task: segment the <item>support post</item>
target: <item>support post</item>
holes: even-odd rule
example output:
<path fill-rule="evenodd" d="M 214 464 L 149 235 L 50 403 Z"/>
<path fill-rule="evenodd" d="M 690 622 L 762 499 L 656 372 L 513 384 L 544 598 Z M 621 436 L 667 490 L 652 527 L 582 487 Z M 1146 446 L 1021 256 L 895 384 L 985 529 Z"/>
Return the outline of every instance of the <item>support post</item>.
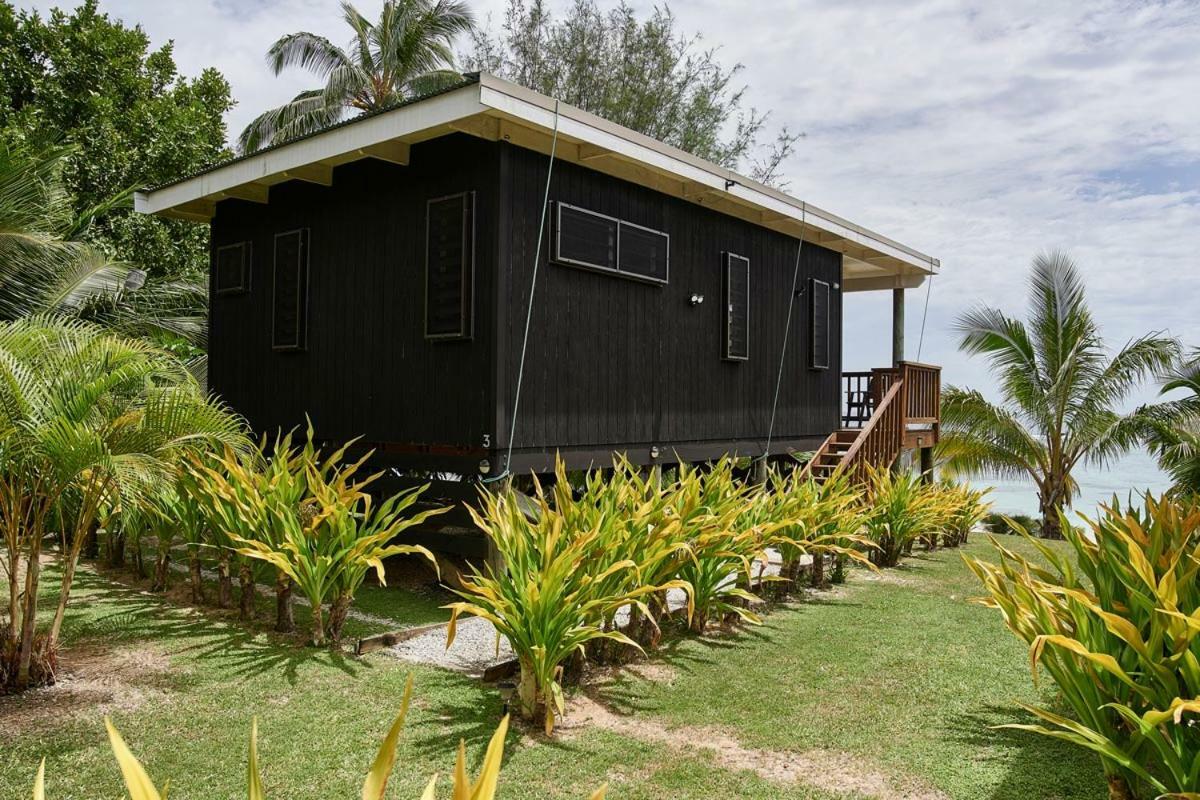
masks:
<path fill-rule="evenodd" d="M 905 306 L 905 288 L 893 288 L 892 317 L 892 345 L 893 365 L 898 367 L 905 357 L 904 350 Z"/>
<path fill-rule="evenodd" d="M 920 473 L 922 481 L 927 484 L 933 483 L 934 479 L 933 447 L 920 447 Z"/>

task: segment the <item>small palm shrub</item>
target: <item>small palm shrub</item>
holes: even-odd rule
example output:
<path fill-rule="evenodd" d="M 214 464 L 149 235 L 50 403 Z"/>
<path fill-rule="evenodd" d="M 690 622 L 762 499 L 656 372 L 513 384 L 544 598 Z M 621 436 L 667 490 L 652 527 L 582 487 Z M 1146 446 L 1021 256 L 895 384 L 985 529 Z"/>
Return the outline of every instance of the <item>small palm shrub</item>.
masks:
<path fill-rule="evenodd" d="M 478 777 L 473 780 L 469 777 L 466 762 L 465 743 L 460 741 L 451 787 L 453 800 L 494 800 L 499 786 L 499 776 L 508 724 L 506 715 L 491 738 L 482 762 Z M 383 800 L 396 763 L 396 750 L 411 700 L 412 680 L 410 676 L 401 703 L 401 709 L 381 744 L 364 781 L 361 793 L 362 800 Z M 160 794 L 143 766 L 133 754 L 109 719 L 105 721 L 112 750 L 121 770 L 125 785 L 131 800 L 163 800 L 167 797 L 166 789 Z M 247 779 L 246 795 L 250 800 L 265 800 L 267 793 L 259 768 L 257 741 L 257 719 L 251 725 L 246 773 Z M 35 777 L 32 793 L 33 800 L 45 800 L 45 762 L 44 758 Z M 437 800 L 438 777 L 435 773 L 425 787 L 421 800 Z M 604 800 L 605 786 L 591 795 L 591 800 Z"/>
<path fill-rule="evenodd" d="M 797 469 L 787 473 L 771 472 L 769 486 L 773 506 L 768 515 L 771 519 L 789 521 L 772 538 L 772 542 L 783 558 L 780 573 L 793 587 L 799 583 L 802 558 L 812 556 L 810 584 L 817 587 L 825 585 L 825 557 L 831 554 L 843 571 L 846 560 L 870 564 L 865 554 L 871 547 L 870 542 L 858 534 L 860 493 L 845 473 L 837 473 L 821 483 L 805 476 Z"/>
<path fill-rule="evenodd" d="M 967 557 L 966 561 L 989 592 L 984 604 L 999 610 L 1011 631 L 1028 644 L 1035 682 L 1040 667 L 1053 678 L 1076 718 L 1070 719 L 1046 709 L 1026 707 L 1045 724 L 1009 726 L 1061 739 L 1091 750 L 1099 756 L 1113 800 L 1137 797 L 1194 797 L 1200 794 L 1200 730 L 1194 724 L 1200 703 L 1195 699 L 1200 682 L 1200 507 L 1196 500 L 1146 496 L 1141 507 L 1123 507 L 1116 499 L 1080 528 L 1063 519 L 1059 520 L 1069 548 L 1065 553 L 1025 534 L 1042 555 L 1034 562 L 994 541 L 999 559 L 995 564 Z"/>
<path fill-rule="evenodd" d="M 875 546 L 871 553 L 871 560 L 879 567 L 895 567 L 903 555 L 910 551 L 914 542 L 935 532 L 942 523 L 946 509 L 945 500 L 915 473 L 867 466 L 868 477 L 864 509 L 862 519 L 865 535 Z"/>

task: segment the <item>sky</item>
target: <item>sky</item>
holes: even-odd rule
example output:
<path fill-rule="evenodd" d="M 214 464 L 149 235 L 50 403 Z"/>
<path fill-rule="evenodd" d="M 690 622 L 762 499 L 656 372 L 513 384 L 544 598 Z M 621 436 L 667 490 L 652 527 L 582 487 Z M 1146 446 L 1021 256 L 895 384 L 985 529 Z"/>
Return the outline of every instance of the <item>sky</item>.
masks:
<path fill-rule="evenodd" d="M 952 320 L 967 306 L 985 302 L 1020 315 L 1030 260 L 1040 251 L 1062 249 L 1074 256 L 1085 276 L 1092 306 L 1113 346 L 1152 330 L 1166 331 L 1195 346 L 1200 340 L 1200 3 L 1015 0 L 993 3 L 946 0 L 863 0 L 851 3 L 758 0 L 751 15 L 742 2 L 690 1 L 670 5 L 682 30 L 699 34 L 726 64 L 741 63 L 747 103 L 770 114 L 770 124 L 806 133 L 783 170 L 791 194 L 942 259 L 942 273 L 928 286 L 908 291 L 907 356 L 944 365 L 945 383 L 990 388 L 987 363 L 958 354 Z M 173 39 L 178 66 L 187 76 L 213 65 L 229 79 L 238 106 L 227 117 L 231 137 L 262 110 L 313 84 L 302 71 L 274 77 L 264 64 L 265 49 L 282 33 L 311 30 L 342 44 L 349 38 L 332 0 L 104 0 L 100 6 L 115 17 L 142 25 L 156 45 Z M 887 292 L 849 296 L 846 305 L 847 370 L 890 363 L 890 297 Z M 500 22 L 504 0 L 474 0 L 478 20 Z M 363 0 L 358 7 L 371 16 L 380 0 Z M 651 3 L 631 0 L 644 13 Z"/>

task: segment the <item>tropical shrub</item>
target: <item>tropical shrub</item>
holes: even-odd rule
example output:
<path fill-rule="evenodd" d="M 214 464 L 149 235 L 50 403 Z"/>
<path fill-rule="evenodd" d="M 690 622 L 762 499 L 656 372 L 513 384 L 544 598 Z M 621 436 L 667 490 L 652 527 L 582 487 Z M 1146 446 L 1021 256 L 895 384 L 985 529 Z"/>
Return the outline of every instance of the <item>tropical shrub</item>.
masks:
<path fill-rule="evenodd" d="M 370 454 L 353 463 L 343 463 L 347 444 L 325 457 L 314 444 L 311 426 L 304 446 L 293 449 L 290 434 L 279 438 L 261 470 L 229 450 L 212 465 L 195 464 L 211 515 L 241 557 L 270 565 L 276 569 L 280 620 L 290 622 L 290 609 L 284 609 L 293 584 L 304 594 L 312 610 L 311 643 L 320 647 L 327 639 L 338 644 L 355 594 L 371 568 L 375 569 L 381 583 L 385 583 L 383 559 L 400 554 L 421 554 L 437 566 L 433 555 L 422 546 L 393 544 L 396 535 L 448 509 L 436 508 L 409 515 L 409 511 L 426 486 L 400 493 L 377 505 L 367 490 L 380 474 L 359 478 L 357 473 Z"/>
<path fill-rule="evenodd" d="M 870 550 L 870 543 L 858 534 L 860 494 L 844 473 L 838 473 L 821 482 L 805 477 L 799 469 L 786 473 L 772 472 L 769 479 L 769 489 L 774 502 L 770 517 L 789 522 L 772 537 L 772 543 L 781 553 L 782 563 L 780 574 L 794 586 L 799 582 L 802 559 L 811 555 L 811 584 L 817 588 L 825 584 L 825 556 L 832 555 L 836 566 L 850 560 L 869 563 L 863 551 Z"/>
<path fill-rule="evenodd" d="M 913 543 L 937 530 L 942 523 L 947 507 L 945 499 L 916 473 L 905 471 L 894 471 L 886 467 L 877 468 L 867 465 L 868 478 L 862 519 L 865 537 L 874 545 L 870 558 L 877 566 L 888 567 L 896 566 L 902 556 L 911 550 Z"/>
<path fill-rule="evenodd" d="M 636 562 L 620 556 L 612 545 L 620 540 L 624 525 L 618 514 L 597 513 L 582 524 L 577 507 L 556 508 L 544 490 L 535 484 L 534 509 L 527 515 L 524 502 L 510 489 L 494 493 L 481 491 L 479 509 L 469 508 L 477 526 L 489 537 L 504 566 L 497 569 L 489 564 L 463 579 L 462 600 L 448 605 L 452 612 L 447 638 L 447 648 L 454 642 L 459 615 L 466 614 L 485 618 L 509 641 L 519 661 L 518 702 L 526 718 L 542 718 L 547 733 L 552 731 L 556 714 L 563 714 L 562 669 L 568 658 L 586 653 L 586 645 L 608 639 L 641 650 L 627 635 L 604 624 L 621 607 L 641 601 L 663 587 L 639 584 Z M 568 489 L 558 493 L 560 500 L 570 493 Z"/>
<path fill-rule="evenodd" d="M 173 482 L 180 463 L 189 454 L 221 447 L 245 447 L 242 421 L 205 396 L 182 363 L 170 354 L 142 340 L 124 338 L 84 323 L 42 317 L 0 324 L 0 526 L 4 536 L 9 587 L 8 620 L 0 650 L 2 681 L 17 688 L 53 680 L 53 659 L 82 549 L 105 509 L 140 509 L 158 489 Z M 44 542 L 53 535 L 61 545 L 50 553 L 60 564 L 62 575 L 60 596 L 48 629 L 39 633 L 36 622 Z"/>
<path fill-rule="evenodd" d="M 945 483 L 941 488 L 948 507 L 948 512 L 942 532 L 943 543 L 947 546 L 954 547 L 967 543 L 970 532 L 988 516 L 991 507 L 987 499 L 988 489 L 973 489 L 965 484 Z"/>
<path fill-rule="evenodd" d="M 483 759 L 478 777 L 472 780 L 468 777 L 464 742 L 460 741 L 452 782 L 452 797 L 456 800 L 493 800 L 497 792 L 505 739 L 509 720 L 505 715 L 492 736 Z M 397 746 L 411 701 L 412 681 L 410 676 L 401 703 L 401 709 L 381 744 L 364 781 L 361 793 L 362 800 L 382 800 L 385 796 L 388 782 L 394 770 Z M 125 785 L 131 800 L 163 800 L 167 795 L 158 791 L 145 769 L 133 754 L 110 720 L 106 718 L 105 722 L 112 750 L 121 770 Z M 247 768 L 247 797 L 251 800 L 265 800 L 267 795 L 258 764 L 257 723 L 257 718 L 251 724 Z M 32 793 L 33 800 L 45 800 L 45 762 L 44 758 L 36 775 Z M 436 773 L 428 783 L 422 795 L 422 800 L 437 800 L 438 777 Z M 591 800 L 604 800 L 605 786 L 591 795 Z"/>
<path fill-rule="evenodd" d="M 1099 756 L 1113 798 L 1169 796 L 1193 797 L 1200 793 L 1200 730 L 1193 724 L 1200 709 L 1196 696 L 1200 681 L 1200 506 L 1194 501 L 1146 496 L 1141 508 L 1123 507 L 1116 498 L 1082 528 L 1060 520 L 1069 548 L 1065 553 L 1026 535 L 1042 555 L 1040 560 L 1027 559 L 993 540 L 999 556 L 997 564 L 967 557 L 966 561 L 989 592 L 984 604 L 999 609 L 1009 629 L 1029 645 L 1034 681 L 1040 667 L 1053 678 L 1074 715 L 1074 720 L 1044 708 L 1025 707 L 1045 724 L 1008 726 L 1061 739 L 1092 750 Z"/>

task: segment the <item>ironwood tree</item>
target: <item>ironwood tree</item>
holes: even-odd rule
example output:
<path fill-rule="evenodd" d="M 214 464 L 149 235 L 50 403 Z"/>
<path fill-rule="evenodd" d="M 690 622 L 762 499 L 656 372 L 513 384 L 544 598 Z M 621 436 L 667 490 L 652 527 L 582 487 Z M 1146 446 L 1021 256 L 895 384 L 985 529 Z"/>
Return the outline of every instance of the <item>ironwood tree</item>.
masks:
<path fill-rule="evenodd" d="M 469 69 L 490 72 L 729 168 L 745 167 L 756 180 L 782 187 L 780 169 L 801 135 L 781 127 L 770 144 L 760 148 L 760 139 L 767 131 L 768 115 L 745 105 L 746 87 L 736 83 L 743 66 L 721 64 L 716 47 L 706 47 L 699 36 L 681 33 L 669 7 L 657 7 L 642 20 L 625 2 L 606 12 L 593 0 L 577 0 L 560 18 L 551 14 L 542 0 L 510 0 L 501 28 L 495 31 L 490 25 L 472 31 L 471 52 L 462 59 Z"/>

